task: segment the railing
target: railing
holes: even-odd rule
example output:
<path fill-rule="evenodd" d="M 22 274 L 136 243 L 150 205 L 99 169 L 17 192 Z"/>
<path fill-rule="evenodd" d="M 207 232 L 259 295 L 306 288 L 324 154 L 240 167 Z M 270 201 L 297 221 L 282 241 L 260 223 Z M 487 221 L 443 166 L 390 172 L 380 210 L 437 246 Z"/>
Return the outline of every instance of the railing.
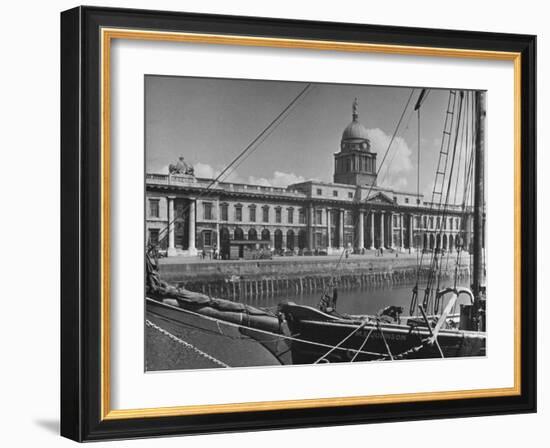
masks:
<path fill-rule="evenodd" d="M 201 188 L 209 188 L 215 190 L 221 190 L 235 192 L 273 194 L 280 196 L 299 198 L 304 198 L 306 195 L 296 190 L 289 190 L 285 188 L 268 186 L 255 185 L 236 183 L 230 183 L 220 182 L 211 186 L 212 179 L 196 178 L 192 176 L 157 174 L 148 173 L 146 176 L 146 184 L 191 186 Z"/>

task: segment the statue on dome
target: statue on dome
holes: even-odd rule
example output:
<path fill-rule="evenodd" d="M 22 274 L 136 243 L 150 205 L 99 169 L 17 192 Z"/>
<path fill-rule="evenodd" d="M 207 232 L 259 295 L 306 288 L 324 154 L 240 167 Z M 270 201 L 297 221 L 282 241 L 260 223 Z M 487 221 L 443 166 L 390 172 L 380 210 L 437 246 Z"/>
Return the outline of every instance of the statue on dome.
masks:
<path fill-rule="evenodd" d="M 358 100 L 356 96 L 353 103 L 353 111 L 352 118 L 353 116 L 353 121 L 358 121 Z"/>
<path fill-rule="evenodd" d="M 174 175 L 183 175 L 181 174 L 188 175 L 194 175 L 194 169 L 191 165 L 186 162 L 185 161 L 183 156 L 180 156 L 175 164 L 169 164 L 169 174 Z"/>

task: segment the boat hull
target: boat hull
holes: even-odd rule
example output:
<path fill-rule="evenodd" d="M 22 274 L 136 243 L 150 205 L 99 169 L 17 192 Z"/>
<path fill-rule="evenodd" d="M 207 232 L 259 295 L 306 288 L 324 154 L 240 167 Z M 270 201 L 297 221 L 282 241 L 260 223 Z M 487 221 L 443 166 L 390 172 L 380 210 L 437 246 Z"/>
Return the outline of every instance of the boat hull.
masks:
<path fill-rule="evenodd" d="M 221 363 L 208 363 L 206 368 L 214 368 L 224 364 L 231 367 L 268 366 L 287 364 L 292 364 L 292 354 L 288 340 L 281 335 L 265 330 L 254 328 L 206 315 L 151 299 L 146 298 L 146 318 L 153 324 L 186 343 L 185 350 L 192 346 L 195 353 L 205 353 Z M 179 362 L 177 356 L 168 357 L 162 354 L 163 347 L 152 347 L 153 356 L 159 351 L 158 362 L 149 364 L 148 370 L 167 370 L 205 368 L 205 363 L 199 363 L 200 367 L 196 367 L 195 362 L 187 365 L 183 362 Z M 272 327 L 274 323 L 269 323 L 268 328 Z"/>
<path fill-rule="evenodd" d="M 430 330 L 425 326 L 417 326 L 378 322 L 374 319 L 367 323 L 363 321 L 336 317 L 307 306 L 285 304 L 281 309 L 285 316 L 292 334 L 295 338 L 292 345 L 293 359 L 294 364 L 309 364 L 317 362 L 341 362 L 404 359 L 446 358 L 450 357 L 485 356 L 485 333 L 454 330 L 440 330 L 435 344 L 425 343 L 431 335 Z"/>

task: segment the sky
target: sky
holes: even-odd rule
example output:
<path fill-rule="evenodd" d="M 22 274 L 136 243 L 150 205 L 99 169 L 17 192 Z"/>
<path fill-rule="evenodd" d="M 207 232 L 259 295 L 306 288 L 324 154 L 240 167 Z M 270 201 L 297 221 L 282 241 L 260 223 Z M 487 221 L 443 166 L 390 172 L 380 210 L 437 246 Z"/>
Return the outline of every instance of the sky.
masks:
<path fill-rule="evenodd" d="M 167 173 L 169 164 L 175 162 L 180 155 L 195 168 L 198 177 L 215 177 L 304 89 L 306 83 L 278 81 L 241 80 L 155 76 L 145 76 L 146 171 L 150 173 Z M 287 187 L 290 183 L 314 179 L 331 183 L 334 169 L 334 153 L 339 151 L 342 132 L 352 119 L 352 106 L 354 98 L 358 99 L 359 121 L 367 128 L 371 142 L 371 151 L 376 152 L 379 166 L 412 91 L 412 88 L 359 85 L 327 84 L 315 83 L 262 143 L 254 147 L 253 153 L 224 180 L 228 181 Z M 379 174 L 378 184 L 399 190 L 417 193 L 418 144 L 417 113 L 412 111 L 421 89 L 415 88 L 401 125 Z M 440 149 L 449 90 L 431 89 L 421 108 L 420 149 L 420 192 L 430 199 Z"/>

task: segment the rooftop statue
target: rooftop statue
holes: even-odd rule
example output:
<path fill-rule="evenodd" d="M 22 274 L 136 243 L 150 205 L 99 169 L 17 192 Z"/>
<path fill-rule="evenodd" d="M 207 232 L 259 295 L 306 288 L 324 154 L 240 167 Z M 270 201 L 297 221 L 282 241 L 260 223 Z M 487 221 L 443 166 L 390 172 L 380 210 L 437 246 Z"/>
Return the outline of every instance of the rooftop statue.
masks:
<path fill-rule="evenodd" d="M 185 161 L 183 156 L 179 156 L 177 163 L 169 165 L 169 174 L 179 174 L 194 175 L 194 169 L 191 165 L 186 162 Z"/>

